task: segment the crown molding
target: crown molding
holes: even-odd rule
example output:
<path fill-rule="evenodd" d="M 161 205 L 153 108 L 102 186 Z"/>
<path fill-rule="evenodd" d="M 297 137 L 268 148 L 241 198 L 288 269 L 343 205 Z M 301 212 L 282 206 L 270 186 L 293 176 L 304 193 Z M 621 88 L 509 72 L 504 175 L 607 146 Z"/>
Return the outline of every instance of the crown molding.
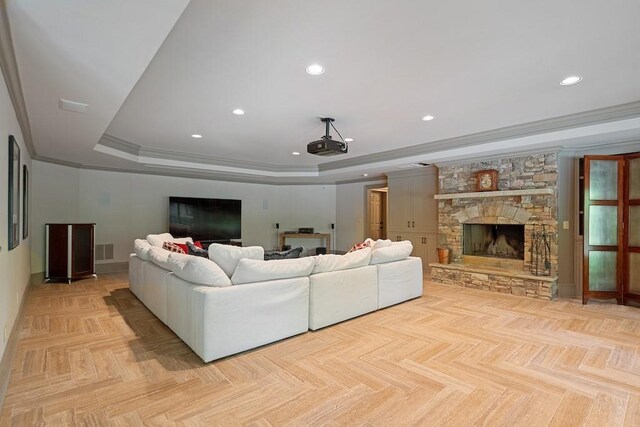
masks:
<path fill-rule="evenodd" d="M 246 169 L 254 171 L 275 172 L 299 172 L 304 173 L 313 172 L 318 173 L 318 166 L 300 166 L 274 165 L 223 158 L 186 153 L 160 149 L 146 148 L 116 137 L 104 133 L 98 144 L 119 151 L 141 158 L 148 158 L 181 162 Z"/>
<path fill-rule="evenodd" d="M 6 4 L 6 0 L 0 0 L 0 67 L 3 73 L 5 82 L 13 105 L 18 122 L 22 132 L 22 136 L 30 156 L 34 158 L 37 154 L 32 137 L 31 130 L 17 65 Z"/>
<path fill-rule="evenodd" d="M 418 156 L 445 150 L 470 147 L 510 139 L 577 128 L 587 125 L 593 125 L 632 118 L 640 117 L 640 101 L 594 110 L 502 128 L 411 146 L 333 162 L 324 163 L 319 166 L 320 172 L 345 168 L 367 164 L 401 159 L 407 157 Z"/>

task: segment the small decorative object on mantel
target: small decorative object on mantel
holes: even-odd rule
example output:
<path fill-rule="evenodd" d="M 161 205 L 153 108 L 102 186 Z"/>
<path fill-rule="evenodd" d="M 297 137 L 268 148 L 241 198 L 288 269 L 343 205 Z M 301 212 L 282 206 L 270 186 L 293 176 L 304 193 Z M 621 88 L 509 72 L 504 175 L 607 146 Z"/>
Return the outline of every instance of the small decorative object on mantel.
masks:
<path fill-rule="evenodd" d="M 497 191 L 498 179 L 498 171 L 493 169 L 489 170 L 484 170 L 476 172 L 477 182 L 476 191 Z"/>

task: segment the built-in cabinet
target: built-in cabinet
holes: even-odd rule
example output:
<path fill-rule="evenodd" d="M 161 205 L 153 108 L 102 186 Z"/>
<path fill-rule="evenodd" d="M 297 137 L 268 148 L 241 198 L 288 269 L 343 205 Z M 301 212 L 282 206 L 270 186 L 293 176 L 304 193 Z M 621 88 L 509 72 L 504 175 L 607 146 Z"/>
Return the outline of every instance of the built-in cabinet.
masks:
<path fill-rule="evenodd" d="M 412 255 L 422 258 L 424 274 L 430 275 L 429 263 L 437 261 L 437 234 L 438 230 L 437 209 L 437 203 L 433 196 L 437 193 L 437 170 L 433 165 L 414 170 L 387 173 L 388 179 L 388 224 L 387 237 L 393 241 L 410 240 L 413 245 Z"/>

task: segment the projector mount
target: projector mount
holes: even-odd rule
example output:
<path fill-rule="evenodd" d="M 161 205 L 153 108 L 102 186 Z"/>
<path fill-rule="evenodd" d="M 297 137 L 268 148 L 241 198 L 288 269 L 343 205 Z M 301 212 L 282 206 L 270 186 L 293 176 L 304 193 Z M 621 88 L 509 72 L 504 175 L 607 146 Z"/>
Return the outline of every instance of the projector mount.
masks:
<path fill-rule="evenodd" d="M 325 135 L 319 140 L 311 142 L 307 146 L 307 152 L 311 154 L 324 156 L 340 154 L 345 154 L 348 150 L 348 145 L 340 133 L 333 124 L 335 120 L 329 117 L 320 117 L 321 122 L 325 123 L 326 128 Z M 330 134 L 330 129 L 333 128 L 339 136 L 341 140 L 334 140 Z"/>

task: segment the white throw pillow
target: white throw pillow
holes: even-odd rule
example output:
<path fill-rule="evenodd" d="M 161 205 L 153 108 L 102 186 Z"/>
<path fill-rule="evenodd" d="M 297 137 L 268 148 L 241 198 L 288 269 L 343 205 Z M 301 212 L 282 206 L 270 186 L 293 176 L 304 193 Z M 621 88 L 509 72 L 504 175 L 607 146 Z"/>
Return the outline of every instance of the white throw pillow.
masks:
<path fill-rule="evenodd" d="M 390 246 L 380 248 L 373 251 L 371 257 L 370 264 L 379 264 L 401 260 L 409 257 L 413 249 L 413 247 L 410 241 L 404 241 L 402 242 L 395 242 Z"/>
<path fill-rule="evenodd" d="M 226 273 L 228 277 L 232 276 L 239 261 L 244 258 L 256 260 L 264 260 L 264 249 L 259 246 L 240 247 L 229 245 L 215 244 L 211 244 L 208 249 L 209 253 L 209 258 L 213 261 Z"/>
<path fill-rule="evenodd" d="M 307 257 L 305 258 L 292 259 L 272 260 L 268 261 L 244 258 L 240 259 L 231 280 L 234 285 L 272 280 L 307 276 L 312 272 L 315 262 L 314 257 Z"/>
<path fill-rule="evenodd" d="M 161 234 L 150 234 L 146 236 L 146 241 L 153 246 L 162 248 L 163 244 L 168 241 L 173 241 L 173 236 L 169 233 L 163 233 Z"/>
<path fill-rule="evenodd" d="M 190 243 L 194 243 L 192 238 L 190 237 L 186 237 L 184 238 L 174 238 L 171 240 L 170 241 L 174 243 L 185 244 L 188 242 Z"/>
<path fill-rule="evenodd" d="M 168 263 L 168 259 L 171 252 L 164 249 L 157 247 L 153 246 L 149 248 L 148 253 L 151 262 L 152 262 L 158 266 L 165 269 L 170 270 L 170 267 Z"/>
<path fill-rule="evenodd" d="M 391 246 L 393 242 L 389 239 L 385 240 L 382 239 L 374 240 L 370 238 L 367 238 L 364 243 L 369 242 L 370 246 L 372 250 L 378 249 L 384 247 Z"/>
<path fill-rule="evenodd" d="M 174 253 L 170 253 L 168 261 L 171 270 L 174 274 L 182 279 L 195 284 L 216 287 L 225 287 L 231 285 L 231 281 L 220 267 L 210 260 L 202 257 Z"/>
<path fill-rule="evenodd" d="M 363 249 L 348 253 L 344 255 L 318 255 L 314 257 L 316 261 L 312 274 L 350 269 L 365 266 L 369 264 L 372 253 L 372 249 L 368 247 Z"/>
<path fill-rule="evenodd" d="M 141 259 L 146 261 L 150 261 L 149 250 L 152 246 L 148 242 L 147 240 L 141 239 L 135 239 L 134 244 L 134 251 L 137 256 Z"/>

